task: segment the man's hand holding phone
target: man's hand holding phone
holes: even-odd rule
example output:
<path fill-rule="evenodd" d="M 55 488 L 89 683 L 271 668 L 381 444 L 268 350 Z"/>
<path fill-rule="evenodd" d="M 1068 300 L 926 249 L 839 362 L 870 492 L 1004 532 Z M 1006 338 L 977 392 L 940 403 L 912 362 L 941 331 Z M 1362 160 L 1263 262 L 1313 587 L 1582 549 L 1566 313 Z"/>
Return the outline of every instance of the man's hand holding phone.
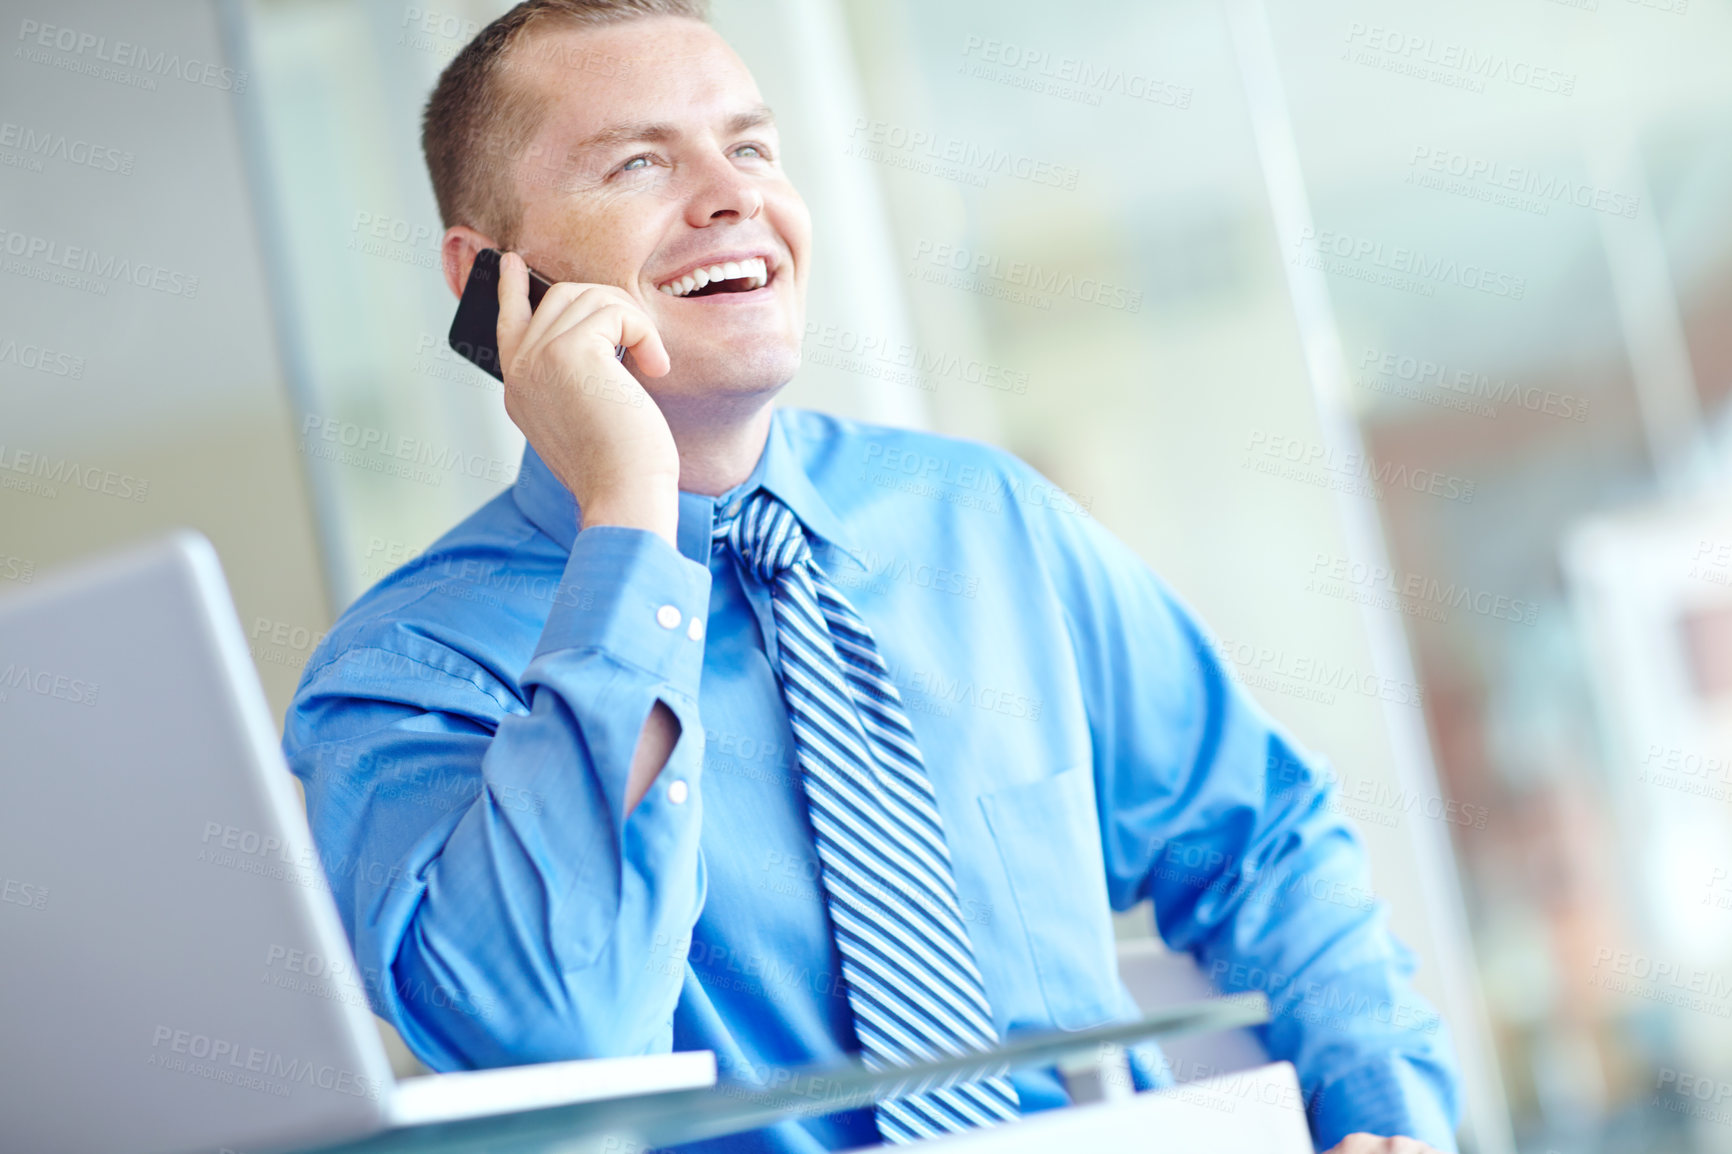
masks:
<path fill-rule="evenodd" d="M 671 431 L 658 406 L 616 355 L 616 347 L 624 347 L 644 376 L 661 377 L 671 369 L 670 358 L 648 315 L 630 295 L 616 286 L 562 282 L 553 285 L 533 311 L 529 299 L 529 270 L 518 253 L 506 253 L 500 263 L 497 337 L 506 411 L 550 469 L 576 497 L 583 528 L 601 524 L 649 529 L 677 546 L 679 455 Z"/>

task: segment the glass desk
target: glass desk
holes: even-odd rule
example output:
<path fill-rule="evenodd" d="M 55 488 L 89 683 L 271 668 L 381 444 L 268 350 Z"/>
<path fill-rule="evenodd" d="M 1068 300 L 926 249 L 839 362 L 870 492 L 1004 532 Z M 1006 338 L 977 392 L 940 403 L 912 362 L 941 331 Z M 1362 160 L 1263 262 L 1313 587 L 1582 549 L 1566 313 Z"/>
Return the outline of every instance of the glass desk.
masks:
<path fill-rule="evenodd" d="M 1196 1033 L 1259 1025 L 1269 1020 L 1268 1004 L 1263 994 L 1251 993 L 1170 1007 L 1133 1022 L 1111 1024 L 1087 1030 L 1022 1036 L 986 1053 L 887 1070 L 873 1070 L 857 1063 L 797 1069 L 776 1088 L 728 1081 L 706 1088 L 655 1093 L 389 1130 L 359 1140 L 305 1150 L 298 1154 L 632 1154 L 758 1128 L 788 1118 L 819 1115 L 863 1107 L 877 1101 L 1025 1066 L 1041 1066 L 1106 1054 L 1108 1048 Z"/>

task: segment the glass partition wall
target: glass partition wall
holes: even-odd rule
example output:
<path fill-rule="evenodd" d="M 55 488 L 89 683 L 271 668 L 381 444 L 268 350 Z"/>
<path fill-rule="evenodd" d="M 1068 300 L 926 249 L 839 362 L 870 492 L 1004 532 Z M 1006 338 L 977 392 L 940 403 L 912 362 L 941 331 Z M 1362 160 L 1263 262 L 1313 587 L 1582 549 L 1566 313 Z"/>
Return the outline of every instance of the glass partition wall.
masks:
<path fill-rule="evenodd" d="M 1002 442 L 1038 465 L 1153 564 L 1204 616 L 1254 694 L 1336 768 L 1339 804 L 1363 829 L 1398 933 L 1419 946 L 1433 997 L 1445 994 L 1469 1076 L 1468 1145 L 1529 1150 L 1732 1150 L 1732 1119 L 1713 1096 L 1732 1080 L 1732 794 L 1725 701 L 1732 551 L 1725 507 L 1725 398 L 1732 375 L 1732 19 L 1724 5 L 1623 0 L 1257 6 L 1229 3 L 928 5 L 858 1 L 848 11 L 873 116 L 841 147 L 873 158 L 888 193 L 924 357 L 996 367 L 999 386 L 928 374 L 937 427 Z M 1427 841 L 1453 847 L 1459 887 L 1428 882 Z M 1331 332 L 1306 333 L 1304 284 L 1321 285 Z M 1398 772 L 1411 751 L 1416 732 L 1436 781 Z M 1354 501 L 1371 510 L 1381 552 L 1351 525 Z M 1265 28 L 1270 54 L 1247 53 L 1246 20 Z M 1331 397 L 1353 422 L 1345 440 L 1329 427 Z M 1461 893 L 1468 937 L 1438 900 Z M 1282 191 L 1282 147 L 1301 186 Z"/>

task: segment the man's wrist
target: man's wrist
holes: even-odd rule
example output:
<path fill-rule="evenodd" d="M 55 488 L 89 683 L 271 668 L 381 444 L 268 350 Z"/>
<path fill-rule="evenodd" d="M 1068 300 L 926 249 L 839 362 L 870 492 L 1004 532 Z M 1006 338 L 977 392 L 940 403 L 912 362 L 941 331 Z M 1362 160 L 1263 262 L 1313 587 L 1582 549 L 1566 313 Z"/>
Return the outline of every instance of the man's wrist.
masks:
<path fill-rule="evenodd" d="M 596 497 L 580 505 L 580 526 L 585 529 L 602 525 L 642 529 L 656 533 L 677 548 L 678 510 L 679 506 L 677 484 L 670 481 L 664 486 L 645 486 L 639 489 Z"/>

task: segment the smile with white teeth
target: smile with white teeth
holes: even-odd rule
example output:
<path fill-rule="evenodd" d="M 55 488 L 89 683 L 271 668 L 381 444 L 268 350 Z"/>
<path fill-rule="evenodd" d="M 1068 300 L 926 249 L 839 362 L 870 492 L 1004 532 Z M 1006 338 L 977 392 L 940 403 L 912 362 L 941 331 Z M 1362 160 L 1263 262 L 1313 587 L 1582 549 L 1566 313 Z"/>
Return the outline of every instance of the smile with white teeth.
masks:
<path fill-rule="evenodd" d="M 682 297 L 707 289 L 711 290 L 698 295 L 708 295 L 712 292 L 747 292 L 763 287 L 768 281 L 766 258 L 758 257 L 736 262 L 732 261 L 694 270 L 675 280 L 659 285 L 658 290 L 671 296 Z"/>

